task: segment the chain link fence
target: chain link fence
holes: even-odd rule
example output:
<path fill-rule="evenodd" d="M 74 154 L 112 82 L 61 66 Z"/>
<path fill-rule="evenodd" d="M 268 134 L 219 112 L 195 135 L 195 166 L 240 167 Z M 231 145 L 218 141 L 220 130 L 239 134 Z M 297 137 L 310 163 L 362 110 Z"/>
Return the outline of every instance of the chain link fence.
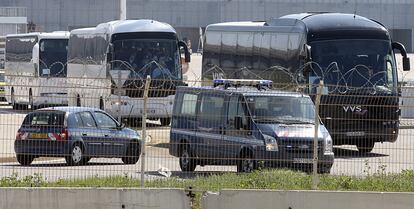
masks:
<path fill-rule="evenodd" d="M 319 83 L 303 88 L 285 88 L 286 84 L 252 80 L 246 81 L 229 80 L 201 81 L 200 55 L 192 55 L 193 63 L 181 79 L 173 78 L 165 66 L 153 60 L 137 71 L 126 61 L 118 62 L 126 68 L 115 72 L 100 74 L 85 70 L 90 63 L 77 64 L 82 71 L 77 77 L 47 75 L 43 76 L 24 75 L 24 65 L 18 66 L 15 74 L 6 71 L 4 87 L 6 101 L 0 106 L 0 177 L 7 177 L 16 174 L 20 176 L 41 175 L 52 182 L 61 179 L 82 179 L 98 176 L 115 176 L 124 175 L 143 179 L 182 178 L 267 169 L 289 169 L 307 173 L 325 173 L 331 175 L 365 176 L 377 173 L 397 173 L 413 169 L 414 149 L 411 139 L 413 121 L 409 118 L 412 105 L 412 87 L 402 87 L 402 96 L 395 95 L 327 93 L 328 84 Z M 63 72 L 68 64 L 56 64 Z M 52 72 L 61 72 L 52 66 L 46 66 Z"/>

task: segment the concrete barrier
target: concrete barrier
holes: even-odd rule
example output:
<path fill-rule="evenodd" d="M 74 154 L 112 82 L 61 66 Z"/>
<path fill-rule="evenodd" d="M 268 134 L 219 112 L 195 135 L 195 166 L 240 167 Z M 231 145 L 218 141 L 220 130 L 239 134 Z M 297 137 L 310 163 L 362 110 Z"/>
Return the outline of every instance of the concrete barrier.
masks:
<path fill-rule="evenodd" d="M 149 209 L 190 209 L 190 201 L 183 190 L 173 189 L 125 189 L 103 188 L 0 188 L 0 209 L 16 209 L 20 208 L 41 209 Z"/>
<path fill-rule="evenodd" d="M 267 209 L 353 209 L 380 208 L 383 209 L 412 209 L 414 204 L 414 193 L 393 193 L 367 192 L 317 191 L 279 191 L 257 190 L 224 190 L 219 193 L 208 193 L 204 195 L 202 201 L 203 209 L 250 209 L 254 208 Z"/>

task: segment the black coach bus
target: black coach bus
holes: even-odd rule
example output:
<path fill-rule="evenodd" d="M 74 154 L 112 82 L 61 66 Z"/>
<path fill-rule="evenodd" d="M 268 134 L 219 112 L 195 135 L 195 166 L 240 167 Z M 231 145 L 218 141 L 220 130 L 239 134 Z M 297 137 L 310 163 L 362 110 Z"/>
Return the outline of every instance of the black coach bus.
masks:
<path fill-rule="evenodd" d="M 404 71 L 410 70 L 410 62 L 404 46 L 400 43 L 392 41 L 388 30 L 379 22 L 353 14 L 331 13 L 304 13 L 290 15 L 264 22 L 235 22 L 212 24 L 206 28 L 203 53 L 202 75 L 204 80 L 225 78 L 271 79 L 277 84 L 302 90 L 311 95 L 315 95 L 317 85 L 322 79 L 325 83 L 321 100 L 320 117 L 330 132 L 336 145 L 348 144 L 356 145 L 360 152 L 371 152 L 376 142 L 393 142 L 397 140 L 399 125 L 399 95 L 397 69 L 394 50 L 400 51 L 402 58 Z"/>

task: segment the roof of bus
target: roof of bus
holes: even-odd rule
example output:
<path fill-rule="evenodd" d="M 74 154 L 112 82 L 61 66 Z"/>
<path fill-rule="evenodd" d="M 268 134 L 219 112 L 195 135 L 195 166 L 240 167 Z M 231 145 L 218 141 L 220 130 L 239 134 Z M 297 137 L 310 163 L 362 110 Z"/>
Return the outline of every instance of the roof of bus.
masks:
<path fill-rule="evenodd" d="M 31 37 L 35 36 L 38 37 L 39 40 L 44 39 L 68 39 L 69 37 L 69 32 L 67 31 L 56 31 L 52 32 L 37 32 L 18 34 L 10 34 L 5 37 L 10 38 L 18 38 Z"/>
<path fill-rule="evenodd" d="M 76 29 L 71 31 L 71 34 L 87 34 L 102 33 L 113 34 L 120 33 L 143 32 L 161 32 L 176 33 L 175 29 L 170 25 L 166 23 L 160 22 L 154 20 L 144 19 L 139 20 L 121 20 L 113 21 L 105 23 L 102 23 L 95 27 L 89 28 Z"/>
<path fill-rule="evenodd" d="M 357 15 L 353 14 L 339 13 L 302 13 L 298 14 L 293 14 L 284 16 L 279 19 L 297 19 L 303 21 L 306 25 L 308 29 L 312 31 L 327 30 L 342 30 L 347 29 L 358 30 L 376 30 L 386 32 L 387 30 L 382 24 L 376 21 Z"/>
<path fill-rule="evenodd" d="M 341 13 L 300 13 L 298 14 L 292 14 L 272 19 L 266 22 L 262 21 L 256 22 L 252 21 L 238 22 L 229 22 L 212 24 L 208 25 L 206 30 L 233 31 L 268 31 L 291 32 L 305 31 L 305 27 L 308 31 L 308 34 L 318 33 L 317 37 L 322 33 L 331 32 L 327 35 L 335 36 L 343 34 L 343 30 L 352 31 L 360 31 L 371 32 L 373 38 L 385 39 L 389 39 L 388 31 L 381 23 L 358 15 Z M 360 36 L 364 36 L 364 34 L 364 33 L 357 32 Z M 354 33 L 349 36 L 356 35 Z M 295 28 L 297 30 L 291 30 Z"/>

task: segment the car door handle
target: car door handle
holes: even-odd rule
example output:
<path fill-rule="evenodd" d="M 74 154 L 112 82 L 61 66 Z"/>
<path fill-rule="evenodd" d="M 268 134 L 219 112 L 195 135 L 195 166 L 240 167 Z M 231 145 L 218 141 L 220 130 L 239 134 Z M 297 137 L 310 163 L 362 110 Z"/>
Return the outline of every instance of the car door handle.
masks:
<path fill-rule="evenodd" d="M 86 133 L 82 133 L 82 136 L 87 136 L 87 134 Z"/>
<path fill-rule="evenodd" d="M 109 137 L 109 135 L 107 134 L 104 135 L 105 137 Z"/>

